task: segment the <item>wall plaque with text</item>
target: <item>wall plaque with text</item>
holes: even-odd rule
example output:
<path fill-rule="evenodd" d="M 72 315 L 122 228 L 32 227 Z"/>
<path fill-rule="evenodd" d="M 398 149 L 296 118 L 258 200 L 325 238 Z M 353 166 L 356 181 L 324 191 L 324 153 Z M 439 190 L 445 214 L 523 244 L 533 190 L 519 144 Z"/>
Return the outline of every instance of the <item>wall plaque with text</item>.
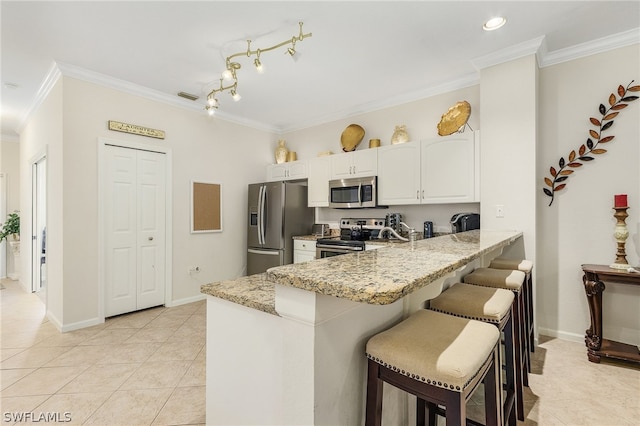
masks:
<path fill-rule="evenodd" d="M 119 131 L 121 132 L 161 139 L 165 139 L 165 133 L 163 130 L 159 130 L 136 125 L 119 122 L 118 121 L 108 120 L 108 126 L 109 130 Z"/>

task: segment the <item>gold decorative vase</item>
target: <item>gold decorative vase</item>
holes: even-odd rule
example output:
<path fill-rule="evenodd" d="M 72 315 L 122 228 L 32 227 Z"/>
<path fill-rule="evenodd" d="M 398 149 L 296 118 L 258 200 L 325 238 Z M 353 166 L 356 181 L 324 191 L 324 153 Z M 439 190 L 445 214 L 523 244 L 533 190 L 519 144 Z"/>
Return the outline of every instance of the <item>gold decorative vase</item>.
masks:
<path fill-rule="evenodd" d="M 391 144 L 397 144 L 404 143 L 409 141 L 409 136 L 407 132 L 406 127 L 405 125 L 398 125 L 394 127 L 396 128 L 395 129 L 391 139 Z"/>
<path fill-rule="evenodd" d="M 288 152 L 289 152 L 285 144 L 286 143 L 284 139 L 280 139 L 279 141 L 278 139 L 278 145 L 275 151 L 275 160 L 278 165 L 287 161 Z"/>

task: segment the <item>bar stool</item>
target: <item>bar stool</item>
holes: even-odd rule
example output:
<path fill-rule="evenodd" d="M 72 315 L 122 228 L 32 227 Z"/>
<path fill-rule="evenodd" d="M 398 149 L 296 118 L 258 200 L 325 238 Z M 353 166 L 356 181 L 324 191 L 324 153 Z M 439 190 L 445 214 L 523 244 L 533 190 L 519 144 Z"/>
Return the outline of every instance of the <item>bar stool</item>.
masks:
<path fill-rule="evenodd" d="M 503 418 L 506 424 L 516 425 L 516 414 L 519 420 L 524 421 L 523 386 L 516 388 L 515 381 L 515 373 L 514 356 L 515 348 L 513 323 L 511 314 L 515 298 L 513 292 L 509 290 L 477 286 L 469 284 L 456 283 L 435 298 L 429 301 L 429 309 L 443 313 L 476 320 L 495 325 L 504 335 L 504 346 L 506 377 L 504 389 L 505 393 L 503 405 Z"/>
<path fill-rule="evenodd" d="M 533 262 L 525 259 L 508 259 L 499 257 L 492 260 L 488 268 L 498 269 L 518 270 L 524 272 L 526 276 L 525 281 L 525 291 L 524 295 L 525 299 L 524 303 L 526 307 L 525 313 L 527 324 L 526 332 L 529 340 L 529 348 L 530 352 L 535 352 L 534 321 L 533 295 L 532 276 Z M 529 373 L 530 371 L 530 355 L 528 361 Z"/>
<path fill-rule="evenodd" d="M 514 354 L 514 358 L 516 369 L 516 388 L 523 386 L 528 386 L 528 371 L 525 357 L 528 353 L 528 340 L 525 333 L 525 326 L 523 288 L 525 279 L 525 272 L 514 270 L 506 270 L 487 268 L 478 268 L 463 278 L 464 283 L 487 287 L 507 289 L 513 291 L 515 298 L 513 313 L 515 350 Z"/>
<path fill-rule="evenodd" d="M 368 365 L 366 411 L 366 426 L 380 426 L 382 418 L 382 403 L 383 381 L 418 397 L 416 425 L 425 425 L 425 401 L 446 406 L 446 426 L 466 425 L 466 402 L 480 383 L 484 383 L 486 426 L 501 424 L 501 414 L 498 370 L 500 333 L 496 327 L 478 321 L 456 317 L 424 309 L 418 311 L 397 325 L 370 338 L 366 346 Z M 435 413 L 430 410 L 429 415 L 430 424 L 435 425 Z"/>

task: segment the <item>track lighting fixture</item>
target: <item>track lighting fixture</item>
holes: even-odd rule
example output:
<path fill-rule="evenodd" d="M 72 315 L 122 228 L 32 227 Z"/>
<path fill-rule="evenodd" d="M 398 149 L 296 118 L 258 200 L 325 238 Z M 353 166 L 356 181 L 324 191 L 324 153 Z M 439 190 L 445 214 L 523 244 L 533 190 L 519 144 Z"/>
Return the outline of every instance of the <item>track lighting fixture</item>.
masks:
<path fill-rule="evenodd" d="M 237 72 L 241 67 L 241 63 L 233 61 L 233 59 L 242 56 L 250 57 L 255 54 L 254 65 L 258 73 L 263 73 L 264 69 L 260 57 L 263 52 L 274 50 L 283 46 L 290 45 L 284 53 L 290 55 L 295 61 L 301 55 L 295 51 L 295 45 L 297 41 L 301 41 L 308 37 L 312 36 L 312 33 L 303 34 L 303 23 L 299 21 L 299 34 L 289 39 L 282 42 L 266 48 L 253 50 L 251 48 L 251 40 L 247 40 L 247 50 L 233 54 L 227 57 L 225 63 L 226 68 L 220 79 L 219 87 L 211 91 L 207 97 L 207 104 L 204 109 L 212 116 L 219 105 L 216 94 L 224 92 L 228 90 L 234 101 L 238 102 L 241 98 L 237 91 L 238 81 Z"/>

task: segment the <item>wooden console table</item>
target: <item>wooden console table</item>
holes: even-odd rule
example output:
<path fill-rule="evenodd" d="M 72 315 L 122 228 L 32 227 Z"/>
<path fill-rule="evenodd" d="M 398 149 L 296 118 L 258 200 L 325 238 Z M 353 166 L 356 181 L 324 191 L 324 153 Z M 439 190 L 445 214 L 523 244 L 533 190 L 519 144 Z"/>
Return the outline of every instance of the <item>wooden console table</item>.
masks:
<path fill-rule="evenodd" d="M 583 280 L 590 313 L 591 325 L 586 331 L 585 340 L 589 362 L 599 363 L 602 357 L 625 361 L 640 365 L 640 349 L 636 346 L 610 340 L 602 338 L 602 294 L 605 289 L 604 281 L 635 285 L 640 286 L 640 273 L 628 272 L 624 270 L 610 268 L 609 266 L 603 265 L 583 264 L 582 269 L 584 273 Z"/>

